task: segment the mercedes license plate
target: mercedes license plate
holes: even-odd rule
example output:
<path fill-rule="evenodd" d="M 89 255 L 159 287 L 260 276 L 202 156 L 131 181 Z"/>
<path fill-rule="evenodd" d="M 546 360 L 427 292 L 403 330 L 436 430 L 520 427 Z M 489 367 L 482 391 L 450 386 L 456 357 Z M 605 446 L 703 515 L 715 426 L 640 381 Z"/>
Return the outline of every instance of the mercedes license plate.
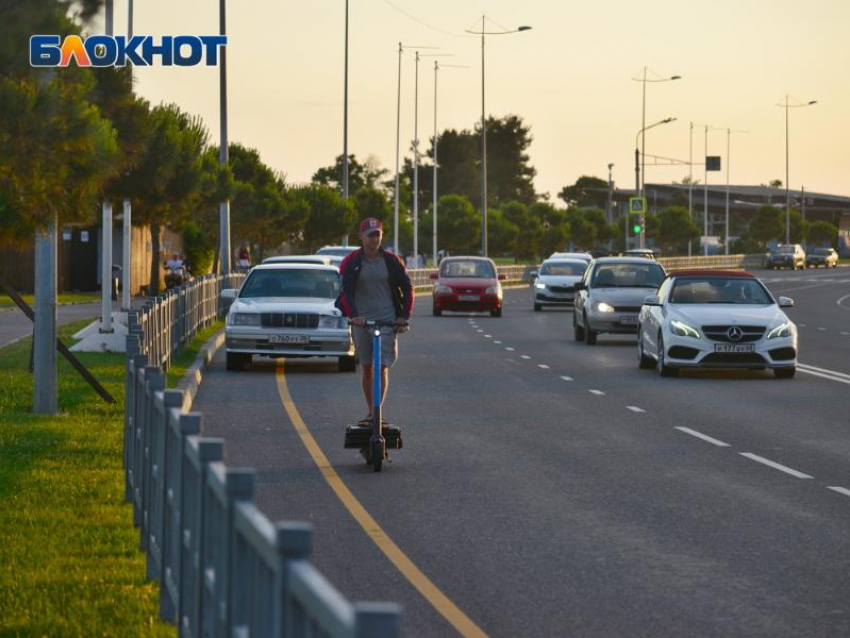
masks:
<path fill-rule="evenodd" d="M 309 342 L 309 335 L 291 334 L 278 334 L 269 336 L 269 342 L 275 344 L 304 344 Z"/>
<path fill-rule="evenodd" d="M 638 315 L 628 315 L 626 316 L 619 316 L 619 320 L 621 324 L 637 324 L 638 320 Z"/>
<path fill-rule="evenodd" d="M 750 353 L 755 351 L 755 344 L 715 344 L 715 353 Z"/>
<path fill-rule="evenodd" d="M 459 295 L 458 297 L 459 301 L 463 301 L 470 302 L 476 301 L 474 302 L 480 301 L 480 296 L 478 295 Z"/>

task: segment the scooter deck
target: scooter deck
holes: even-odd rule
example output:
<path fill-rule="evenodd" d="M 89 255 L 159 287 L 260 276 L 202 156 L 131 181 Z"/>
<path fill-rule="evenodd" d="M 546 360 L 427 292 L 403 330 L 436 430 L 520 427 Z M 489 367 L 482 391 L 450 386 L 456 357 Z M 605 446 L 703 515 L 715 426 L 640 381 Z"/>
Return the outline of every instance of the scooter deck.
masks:
<path fill-rule="evenodd" d="M 346 427 L 344 448 L 348 448 L 359 449 L 368 447 L 372 436 L 372 430 L 371 426 L 348 425 Z M 386 441 L 386 449 L 402 449 L 403 445 L 400 428 L 393 425 L 389 425 L 381 430 Z"/>

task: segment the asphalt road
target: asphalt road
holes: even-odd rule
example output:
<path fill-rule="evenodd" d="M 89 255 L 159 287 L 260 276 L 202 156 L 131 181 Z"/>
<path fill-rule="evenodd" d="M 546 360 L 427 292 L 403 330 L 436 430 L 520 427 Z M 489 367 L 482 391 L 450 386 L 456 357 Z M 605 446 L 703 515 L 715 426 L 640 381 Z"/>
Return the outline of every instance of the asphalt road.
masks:
<path fill-rule="evenodd" d="M 257 504 L 272 519 L 307 520 L 314 524 L 314 563 L 350 599 L 400 601 L 407 636 L 453 636 L 463 627 L 496 636 L 850 636 L 850 311 L 850 272 L 840 270 L 760 273 L 774 292 L 796 299 L 790 314 L 800 327 L 800 369 L 795 380 L 776 380 L 770 372 L 686 372 L 672 380 L 638 369 L 634 337 L 601 336 L 596 347 L 573 341 L 569 309 L 532 312 L 529 289 L 508 290 L 503 318 L 460 314 L 431 318 L 429 299 L 420 297 L 412 332 L 402 338 L 400 359 L 392 374 L 385 415 L 403 427 L 405 446 L 381 474 L 372 473 L 355 451 L 342 449 L 344 426 L 366 413 L 357 374 L 335 373 L 335 365 L 309 360 L 286 361 L 282 377 L 300 416 L 337 474 L 387 537 L 446 598 L 432 605 L 410 580 L 410 569 L 398 570 L 343 506 L 304 447 L 283 407 L 275 363 L 262 360 L 243 373 L 225 372 L 221 352 L 203 384 L 194 408 L 204 413 L 204 434 L 226 437 L 227 464 L 257 468 Z"/>
<path fill-rule="evenodd" d="M 33 323 L 21 310 L 15 308 L 0 312 L 0 347 L 24 337 L 33 335 Z M 69 323 L 77 320 L 90 318 L 95 319 L 100 316 L 101 304 L 97 303 L 89 303 L 62 305 L 58 306 L 58 311 L 57 315 L 59 324 Z"/>

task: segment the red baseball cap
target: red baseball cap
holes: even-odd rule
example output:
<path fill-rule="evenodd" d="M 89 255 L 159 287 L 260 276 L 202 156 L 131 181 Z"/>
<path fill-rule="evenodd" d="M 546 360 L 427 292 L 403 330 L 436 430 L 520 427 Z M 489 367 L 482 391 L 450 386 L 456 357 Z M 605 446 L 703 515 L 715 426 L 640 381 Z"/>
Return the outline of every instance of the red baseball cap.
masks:
<path fill-rule="evenodd" d="M 373 233 L 377 231 L 383 232 L 382 222 L 378 219 L 371 217 L 362 220 L 360 224 L 360 233 L 368 235 Z"/>

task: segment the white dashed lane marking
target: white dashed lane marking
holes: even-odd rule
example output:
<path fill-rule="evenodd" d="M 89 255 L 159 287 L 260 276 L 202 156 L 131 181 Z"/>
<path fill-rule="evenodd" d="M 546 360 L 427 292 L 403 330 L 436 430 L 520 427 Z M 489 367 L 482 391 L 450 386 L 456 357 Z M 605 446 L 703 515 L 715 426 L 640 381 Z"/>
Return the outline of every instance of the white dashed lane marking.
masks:
<path fill-rule="evenodd" d="M 501 345 L 502 343 L 502 341 L 498 340 L 494 340 L 493 344 Z"/>
<path fill-rule="evenodd" d="M 762 464 L 778 470 L 800 479 L 812 479 L 813 477 L 760 456 L 750 453 L 738 453 L 743 456 Z"/>
<path fill-rule="evenodd" d="M 568 382 L 573 381 L 573 378 L 568 376 L 561 376 L 560 378 L 563 380 Z"/>
<path fill-rule="evenodd" d="M 633 412 L 638 413 L 645 413 L 646 411 L 636 406 L 626 406 L 627 409 Z"/>
<path fill-rule="evenodd" d="M 828 486 L 828 489 L 835 491 L 846 496 L 850 496 L 850 490 L 847 489 L 842 487 L 836 486 Z"/>
<path fill-rule="evenodd" d="M 686 427 L 680 426 L 676 426 L 675 430 L 676 429 L 690 435 L 701 439 L 719 447 L 730 447 L 730 445 L 726 443 L 714 438 L 699 432 Z"/>
<path fill-rule="evenodd" d="M 538 364 L 538 368 L 546 370 L 550 369 L 550 367 L 548 365 L 544 364 Z"/>
<path fill-rule="evenodd" d="M 513 352 L 515 349 L 512 347 L 505 347 L 505 350 L 508 351 Z"/>
<path fill-rule="evenodd" d="M 492 335 L 486 334 L 484 334 L 484 337 L 487 338 L 492 338 Z"/>
<path fill-rule="evenodd" d="M 603 391 L 595 389 L 590 389 L 589 392 L 597 396 L 603 396 L 606 394 Z"/>
<path fill-rule="evenodd" d="M 531 359 L 531 357 L 527 355 L 520 355 L 522 359 L 527 360 Z"/>

